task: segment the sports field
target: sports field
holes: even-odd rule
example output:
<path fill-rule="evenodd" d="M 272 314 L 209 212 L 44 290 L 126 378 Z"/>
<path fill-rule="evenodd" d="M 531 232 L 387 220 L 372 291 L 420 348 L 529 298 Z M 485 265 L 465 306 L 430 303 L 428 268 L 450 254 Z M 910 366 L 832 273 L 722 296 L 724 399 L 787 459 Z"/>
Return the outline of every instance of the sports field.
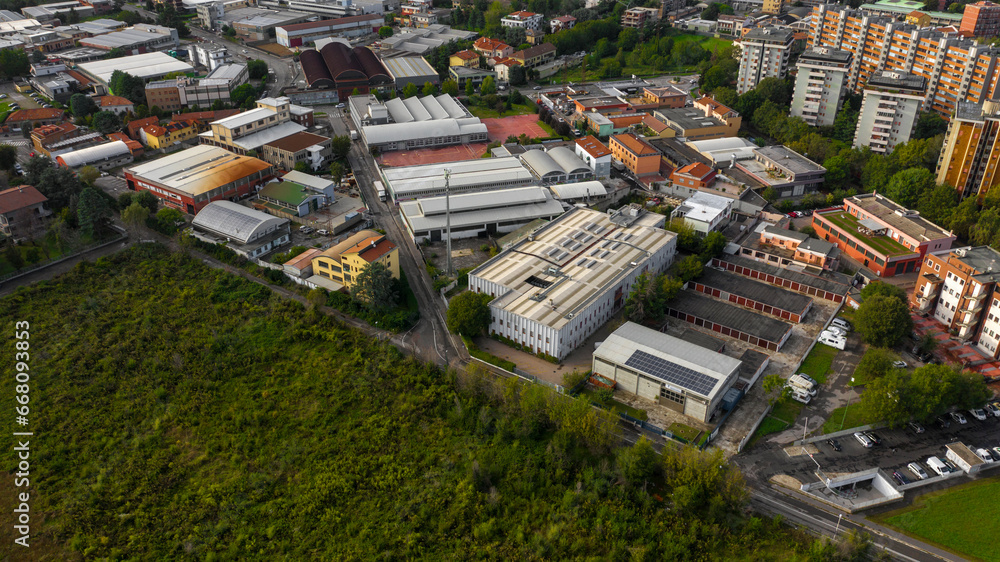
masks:
<path fill-rule="evenodd" d="M 490 141 L 498 141 L 502 142 L 512 135 L 518 138 L 521 134 L 525 134 L 531 138 L 542 138 L 549 135 L 538 125 L 538 115 L 533 114 L 513 116 L 501 118 L 492 118 L 482 119 L 488 130 L 488 137 Z"/>
<path fill-rule="evenodd" d="M 1000 475 L 990 478 L 928 494 L 916 499 L 912 506 L 871 517 L 876 520 L 918 539 L 934 543 L 957 554 L 988 561 L 1000 561 L 1000 551 L 997 547 L 997 533 L 1000 519 Z"/>
<path fill-rule="evenodd" d="M 380 165 L 393 167 L 470 160 L 479 158 L 486 153 L 487 144 L 483 143 L 473 143 L 466 145 L 458 145 L 436 148 L 429 148 L 406 151 L 393 151 L 380 154 L 377 159 Z"/>

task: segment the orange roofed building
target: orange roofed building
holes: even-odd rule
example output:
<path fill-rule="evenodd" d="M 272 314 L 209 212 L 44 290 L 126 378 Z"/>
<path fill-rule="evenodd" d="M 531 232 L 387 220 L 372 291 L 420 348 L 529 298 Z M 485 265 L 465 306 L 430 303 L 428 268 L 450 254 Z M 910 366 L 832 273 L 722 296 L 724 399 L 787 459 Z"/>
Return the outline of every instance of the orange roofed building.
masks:
<path fill-rule="evenodd" d="M 615 160 L 619 161 L 637 177 L 656 174 L 659 172 L 661 157 L 660 152 L 644 140 L 631 133 L 624 133 L 610 137 L 609 147 Z"/>
<path fill-rule="evenodd" d="M 705 188 L 710 186 L 715 180 L 717 173 L 714 169 L 705 164 L 700 162 L 696 162 L 677 169 L 672 172 L 670 178 L 675 185 L 692 188 Z"/>
<path fill-rule="evenodd" d="M 399 279 L 399 262 L 397 246 L 380 233 L 369 230 L 362 230 L 313 258 L 313 272 L 321 278 L 331 281 L 342 288 L 350 290 L 356 282 L 357 275 L 372 263 L 382 263 L 391 273 L 394 279 Z"/>
<path fill-rule="evenodd" d="M 514 52 L 514 48 L 501 41 L 485 37 L 481 37 L 474 42 L 473 49 L 483 55 L 488 59 L 497 59 L 510 57 Z"/>

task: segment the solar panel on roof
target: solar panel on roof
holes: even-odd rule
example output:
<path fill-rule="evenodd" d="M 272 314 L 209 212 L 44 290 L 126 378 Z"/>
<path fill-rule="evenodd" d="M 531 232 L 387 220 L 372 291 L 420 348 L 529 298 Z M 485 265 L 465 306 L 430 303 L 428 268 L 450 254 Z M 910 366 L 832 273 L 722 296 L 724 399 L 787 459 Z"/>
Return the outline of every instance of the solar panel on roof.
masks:
<path fill-rule="evenodd" d="M 636 369 L 656 378 L 685 388 L 703 396 L 708 396 L 716 383 L 716 379 L 712 377 L 640 350 L 635 350 L 624 365 Z"/>

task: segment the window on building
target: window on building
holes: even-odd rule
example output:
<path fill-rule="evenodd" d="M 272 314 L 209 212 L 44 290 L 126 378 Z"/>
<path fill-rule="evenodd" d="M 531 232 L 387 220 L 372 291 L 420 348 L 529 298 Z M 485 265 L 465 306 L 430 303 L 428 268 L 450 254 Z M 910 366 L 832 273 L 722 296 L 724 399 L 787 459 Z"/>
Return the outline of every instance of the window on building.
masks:
<path fill-rule="evenodd" d="M 661 387 L 660 396 L 676 403 L 680 404 L 684 404 L 685 400 L 683 395 L 679 393 L 672 391 L 665 386 Z"/>

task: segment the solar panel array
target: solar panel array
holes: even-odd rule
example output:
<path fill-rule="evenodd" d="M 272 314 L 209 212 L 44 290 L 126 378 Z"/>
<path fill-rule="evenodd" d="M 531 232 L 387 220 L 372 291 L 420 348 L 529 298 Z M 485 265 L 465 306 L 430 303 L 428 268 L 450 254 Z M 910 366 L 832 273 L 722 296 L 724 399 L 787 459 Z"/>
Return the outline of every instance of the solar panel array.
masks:
<path fill-rule="evenodd" d="M 716 384 L 716 379 L 707 375 L 698 372 L 640 350 L 635 350 L 624 365 L 633 368 L 669 383 L 680 386 L 703 396 L 708 396 Z"/>

